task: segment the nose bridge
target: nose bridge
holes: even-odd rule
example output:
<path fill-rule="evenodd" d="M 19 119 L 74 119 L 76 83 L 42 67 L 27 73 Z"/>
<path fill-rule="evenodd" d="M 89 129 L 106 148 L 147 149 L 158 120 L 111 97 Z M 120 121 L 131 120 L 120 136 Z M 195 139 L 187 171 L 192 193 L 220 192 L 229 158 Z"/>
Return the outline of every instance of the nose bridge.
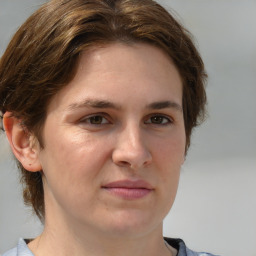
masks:
<path fill-rule="evenodd" d="M 137 150 L 141 147 L 143 147 L 144 146 L 140 144 L 143 144 L 142 132 L 140 126 L 133 122 L 132 124 L 132 122 L 128 124 L 127 125 L 123 130 L 123 137 L 125 141 L 127 136 L 127 142 L 123 141 L 126 143 L 123 145 L 127 145 L 126 144 L 132 148 L 136 150 Z"/>
<path fill-rule="evenodd" d="M 117 137 L 117 141 L 115 149 L 113 153 L 113 159 L 116 164 L 121 165 L 128 165 L 133 168 L 138 168 L 151 162 L 151 155 L 149 150 L 146 144 L 146 139 L 142 128 L 139 123 L 133 122 L 129 122 L 124 126 L 120 132 Z"/>

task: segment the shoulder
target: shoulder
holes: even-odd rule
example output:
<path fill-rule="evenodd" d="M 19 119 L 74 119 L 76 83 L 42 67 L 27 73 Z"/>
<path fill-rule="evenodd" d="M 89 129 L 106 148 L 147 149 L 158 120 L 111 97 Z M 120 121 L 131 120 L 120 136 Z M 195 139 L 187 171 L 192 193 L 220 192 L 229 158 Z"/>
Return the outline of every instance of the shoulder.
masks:
<path fill-rule="evenodd" d="M 2 256 L 16 256 L 17 254 L 17 248 L 18 247 L 14 248 L 4 253 Z"/>
<path fill-rule="evenodd" d="M 24 239 L 19 239 L 19 243 L 18 241 L 17 247 L 14 248 L 4 253 L 2 256 L 34 256 L 34 255 L 29 249 Z"/>
<path fill-rule="evenodd" d="M 217 256 L 219 255 L 214 255 L 210 253 L 202 252 L 197 252 L 193 251 L 186 247 L 186 246 L 183 240 L 179 239 L 168 238 L 164 238 L 167 243 L 176 249 L 177 249 L 178 253 L 178 255 L 176 256 Z"/>
<path fill-rule="evenodd" d="M 210 253 L 202 252 L 196 252 L 191 250 L 187 248 L 186 247 L 187 256 L 217 256 L 219 255 L 214 255 Z"/>

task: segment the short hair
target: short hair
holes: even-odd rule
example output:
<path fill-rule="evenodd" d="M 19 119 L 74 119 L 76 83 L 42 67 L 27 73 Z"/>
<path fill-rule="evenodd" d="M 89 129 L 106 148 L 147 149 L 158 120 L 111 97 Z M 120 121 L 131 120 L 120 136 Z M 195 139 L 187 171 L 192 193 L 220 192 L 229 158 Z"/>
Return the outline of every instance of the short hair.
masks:
<path fill-rule="evenodd" d="M 76 72 L 79 59 L 82 53 L 94 47 L 110 44 L 117 41 L 125 44 L 146 43 L 162 49 L 171 58 L 179 72 L 183 85 L 183 111 L 186 136 L 186 152 L 189 147 L 192 129 L 202 122 L 205 116 L 206 95 L 205 90 L 206 74 L 203 62 L 192 40 L 191 34 L 167 11 L 153 0 L 53 0 L 46 3 L 27 19 L 25 23 L 21 26 L 13 37 L 0 61 L 0 109 L 3 115 L 8 110 L 14 116 L 21 120 L 24 127 L 38 139 L 41 148 L 43 148 L 42 130 L 47 113 L 47 106 L 52 97 L 72 80 Z M 21 180 L 24 186 L 23 191 L 24 202 L 32 207 L 40 220 L 44 222 L 44 194 L 41 173 L 40 171 L 35 173 L 25 170 L 21 164 L 17 161 L 21 174 Z"/>

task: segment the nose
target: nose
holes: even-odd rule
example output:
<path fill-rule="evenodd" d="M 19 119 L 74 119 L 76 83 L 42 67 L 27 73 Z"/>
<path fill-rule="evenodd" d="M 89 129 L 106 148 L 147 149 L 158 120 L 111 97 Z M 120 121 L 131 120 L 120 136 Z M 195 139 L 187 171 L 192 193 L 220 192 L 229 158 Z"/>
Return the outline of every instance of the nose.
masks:
<path fill-rule="evenodd" d="M 146 144 L 146 139 L 143 135 L 139 127 L 128 127 L 130 128 L 123 129 L 123 131 L 118 134 L 116 140 L 116 144 L 112 154 L 112 158 L 113 162 L 119 166 L 124 167 L 128 167 L 135 170 L 142 168 L 149 165 L 152 161 L 152 157 L 151 153 L 145 144 Z"/>

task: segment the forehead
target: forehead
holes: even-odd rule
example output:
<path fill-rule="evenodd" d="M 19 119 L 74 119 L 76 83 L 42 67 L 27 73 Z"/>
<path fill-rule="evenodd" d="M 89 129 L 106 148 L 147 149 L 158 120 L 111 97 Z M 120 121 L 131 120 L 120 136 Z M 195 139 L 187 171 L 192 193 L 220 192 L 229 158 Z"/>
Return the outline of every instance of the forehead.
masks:
<path fill-rule="evenodd" d="M 54 100 L 55 104 L 67 104 L 76 99 L 78 101 L 86 98 L 92 98 L 96 95 L 100 99 L 109 101 L 109 97 L 120 104 L 124 103 L 123 99 L 136 97 L 139 100 L 145 101 L 145 104 L 149 104 L 159 97 L 155 100 L 166 100 L 165 98 L 161 99 L 161 97 L 167 97 L 166 92 L 171 97 L 178 99 L 181 105 L 182 91 L 182 82 L 178 71 L 169 56 L 160 49 L 150 45 L 140 43 L 129 45 L 116 43 L 92 49 L 83 53 L 80 58 L 75 76 L 71 82 L 57 94 Z"/>
<path fill-rule="evenodd" d="M 136 70 L 138 71 L 150 73 L 152 75 L 156 74 L 156 72 L 150 72 L 153 70 L 159 71 L 161 69 L 162 76 L 165 71 L 175 73 L 179 72 L 178 71 L 171 58 L 168 54 L 158 47 L 145 43 L 134 43 L 130 44 L 122 43 L 111 43 L 113 44 L 108 44 L 98 47 L 94 47 L 81 54 L 80 60 L 79 60 L 77 72 L 75 78 L 81 76 L 81 73 L 86 74 L 83 72 L 89 73 L 97 71 L 102 72 L 106 71 L 111 72 L 111 70 L 120 72 L 121 71 L 125 72 L 129 71 L 128 69 L 136 63 Z M 144 64 L 146 63 L 150 64 L 147 66 Z M 168 67 L 163 69 L 164 66 Z"/>

